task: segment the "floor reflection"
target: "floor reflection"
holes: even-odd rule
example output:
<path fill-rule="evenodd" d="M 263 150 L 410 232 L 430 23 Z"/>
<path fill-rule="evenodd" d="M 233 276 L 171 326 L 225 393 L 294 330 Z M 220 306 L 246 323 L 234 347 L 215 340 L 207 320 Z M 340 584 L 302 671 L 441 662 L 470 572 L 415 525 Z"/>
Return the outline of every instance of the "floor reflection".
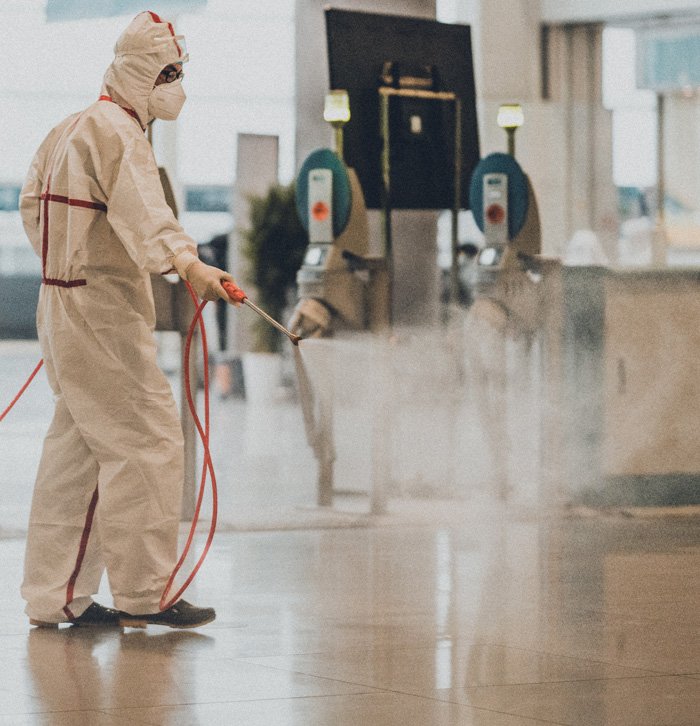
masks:
<path fill-rule="evenodd" d="M 522 726 L 542 723 L 641 726 L 693 724 L 700 709 L 700 541 L 696 517 L 574 516 L 535 516 L 505 506 L 475 502 L 439 510 L 426 502 L 369 526 L 295 531 L 218 533 L 208 562 L 194 585 L 192 601 L 216 605 L 219 618 L 201 631 L 60 629 L 28 631 L 16 590 L 21 571 L 21 541 L 0 540 L 5 566 L 0 605 L 13 616 L 0 626 L 5 687 L 0 687 L 0 724 L 33 725 L 219 724 L 240 723 L 250 726 L 354 726 L 364 722 L 379 726 Z"/>
<path fill-rule="evenodd" d="M 27 637 L 27 658 L 32 684 L 32 695 L 41 701 L 41 711 L 92 710 L 156 706 L 167 704 L 188 704 L 195 698 L 195 665 L 213 643 L 212 636 L 190 631 L 176 631 L 149 633 L 140 631 L 77 627 L 62 627 L 58 630 L 32 629 Z"/>

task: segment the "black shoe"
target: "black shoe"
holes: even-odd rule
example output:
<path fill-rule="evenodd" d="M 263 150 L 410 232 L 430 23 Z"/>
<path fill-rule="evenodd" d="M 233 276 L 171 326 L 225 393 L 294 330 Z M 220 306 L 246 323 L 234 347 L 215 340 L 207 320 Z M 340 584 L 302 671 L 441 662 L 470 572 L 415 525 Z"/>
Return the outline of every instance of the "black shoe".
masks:
<path fill-rule="evenodd" d="M 117 610 L 113 610 L 93 601 L 77 618 L 69 621 L 71 625 L 86 625 L 94 627 L 110 628 L 119 627 L 119 620 L 122 614 Z M 44 620 L 37 620 L 34 618 L 29 618 L 29 624 L 39 628 L 57 628 L 59 623 L 51 623 Z"/>
<path fill-rule="evenodd" d="M 120 618 L 122 614 L 120 611 L 105 607 L 93 601 L 84 612 L 79 616 L 69 621 L 70 625 L 79 626 L 104 627 L 120 627 Z M 42 628 L 58 628 L 59 623 L 38 620 L 30 617 L 30 625 Z"/>
<path fill-rule="evenodd" d="M 133 615 L 121 612 L 120 623 L 123 627 L 133 627 L 144 628 L 149 624 L 162 625 L 173 628 L 195 628 L 212 622 L 216 616 L 214 608 L 201 608 L 194 606 L 183 600 L 179 601 L 166 610 L 158 613 L 141 615 Z"/>
<path fill-rule="evenodd" d="M 91 626 L 114 627 L 120 627 L 120 622 L 121 612 L 115 609 L 105 607 L 95 602 L 93 602 L 81 615 L 70 621 L 73 626 Z"/>

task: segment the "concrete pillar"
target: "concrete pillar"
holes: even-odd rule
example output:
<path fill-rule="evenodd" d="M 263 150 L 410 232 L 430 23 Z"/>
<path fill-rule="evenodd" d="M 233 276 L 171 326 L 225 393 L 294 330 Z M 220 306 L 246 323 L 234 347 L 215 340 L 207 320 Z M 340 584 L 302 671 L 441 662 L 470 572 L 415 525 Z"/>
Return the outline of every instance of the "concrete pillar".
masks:
<path fill-rule="evenodd" d="M 666 194 L 685 207 L 694 210 L 700 208 L 700 102 L 695 95 L 667 94 L 664 99 L 665 107 L 664 121 L 666 129 L 673 132 L 664 134 L 665 176 Z"/>
<path fill-rule="evenodd" d="M 539 65 L 539 0 L 468 0 L 464 21 L 472 25 L 476 59 L 475 64 L 477 91 L 481 99 L 488 100 L 531 102 L 539 99 L 540 86 Z"/>
<path fill-rule="evenodd" d="M 602 26 L 598 25 L 554 27 L 548 30 L 549 48 L 548 64 L 550 85 L 548 92 L 552 102 L 560 106 L 564 124 L 565 146 L 562 150 L 562 159 L 566 173 L 563 203 L 565 211 L 565 241 L 578 229 L 591 229 L 599 235 L 602 245 L 611 261 L 616 260 L 617 232 L 617 197 L 612 178 L 612 114 L 602 107 Z"/>
<path fill-rule="evenodd" d="M 482 157 L 493 151 L 506 151 L 506 134 L 495 125 L 498 106 L 506 102 L 519 102 L 523 107 L 526 122 L 516 133 L 516 157 L 532 181 L 540 209 L 544 254 L 556 255 L 563 252 L 566 242 L 576 229 L 593 229 L 600 237 L 609 254 L 613 259 L 617 230 L 616 196 L 612 181 L 612 137 L 611 114 L 601 106 L 601 26 L 554 26 L 544 30 L 541 19 L 541 0 L 456 0 L 454 20 L 472 25 Z"/>

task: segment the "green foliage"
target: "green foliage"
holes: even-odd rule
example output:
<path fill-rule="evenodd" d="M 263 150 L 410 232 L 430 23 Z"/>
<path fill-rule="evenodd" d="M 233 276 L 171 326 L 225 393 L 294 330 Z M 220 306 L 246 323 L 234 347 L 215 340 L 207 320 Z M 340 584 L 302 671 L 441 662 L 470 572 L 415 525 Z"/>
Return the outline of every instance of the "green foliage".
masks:
<path fill-rule="evenodd" d="M 296 273 L 301 266 L 308 239 L 307 234 L 298 218 L 295 203 L 295 188 L 293 184 L 287 186 L 273 185 L 264 196 L 253 196 L 249 197 L 250 209 L 250 227 L 242 231 L 243 253 L 251 264 L 251 282 L 256 286 L 257 302 L 263 310 L 280 322 L 287 304 L 290 289 L 295 285 Z M 280 350 L 282 341 L 281 333 L 260 317 L 255 322 L 256 352 L 276 352 Z"/>

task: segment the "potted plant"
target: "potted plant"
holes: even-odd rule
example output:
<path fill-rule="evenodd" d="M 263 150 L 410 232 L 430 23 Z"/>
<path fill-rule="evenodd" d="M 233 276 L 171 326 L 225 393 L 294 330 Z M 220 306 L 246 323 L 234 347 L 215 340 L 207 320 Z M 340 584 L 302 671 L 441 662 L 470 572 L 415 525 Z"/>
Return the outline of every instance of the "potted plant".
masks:
<path fill-rule="evenodd" d="M 295 200 L 295 184 L 285 185 L 272 185 L 264 195 L 249 197 L 249 226 L 241 231 L 242 253 L 249 263 L 249 280 L 255 287 L 256 301 L 262 309 L 274 318 L 281 321 L 288 304 L 290 293 L 295 284 L 297 272 L 301 266 L 308 239 L 307 235 L 297 215 Z M 271 368 L 276 379 L 271 385 L 273 389 L 279 385 L 281 360 L 280 353 L 283 340 L 283 335 L 267 322 L 257 316 L 253 323 L 253 353 L 266 354 L 251 361 L 250 356 L 244 356 L 244 378 L 247 398 L 255 398 L 254 379 L 263 374 L 265 369 Z"/>

